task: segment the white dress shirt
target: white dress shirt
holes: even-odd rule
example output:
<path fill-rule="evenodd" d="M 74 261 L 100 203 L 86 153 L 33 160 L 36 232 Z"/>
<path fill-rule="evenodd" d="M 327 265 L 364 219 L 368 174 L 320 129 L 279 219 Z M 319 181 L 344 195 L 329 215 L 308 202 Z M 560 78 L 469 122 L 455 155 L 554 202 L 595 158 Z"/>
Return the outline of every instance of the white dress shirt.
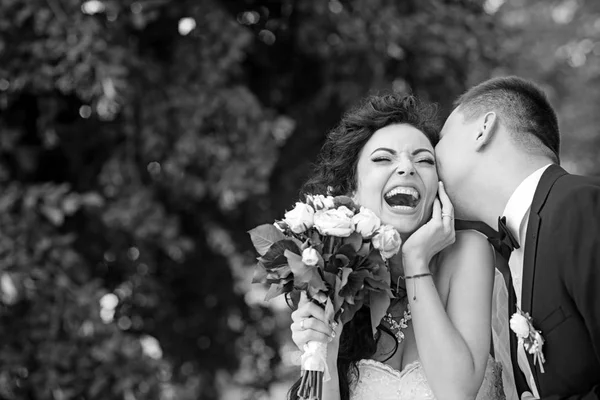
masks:
<path fill-rule="evenodd" d="M 544 172 L 552 164 L 548 164 L 532 173 L 518 186 L 509 199 L 506 205 L 503 215 L 506 219 L 506 223 L 507 227 L 516 239 L 520 246 L 512 252 L 508 263 L 511 273 L 513 285 L 515 291 L 517 302 L 517 307 L 521 308 L 523 268 L 523 262 L 525 246 L 525 241 L 530 210 L 534 195 L 540 180 Z M 534 396 L 539 399 L 539 394 L 523 346 L 518 346 L 518 363 L 520 368 L 528 379 L 528 382 Z"/>

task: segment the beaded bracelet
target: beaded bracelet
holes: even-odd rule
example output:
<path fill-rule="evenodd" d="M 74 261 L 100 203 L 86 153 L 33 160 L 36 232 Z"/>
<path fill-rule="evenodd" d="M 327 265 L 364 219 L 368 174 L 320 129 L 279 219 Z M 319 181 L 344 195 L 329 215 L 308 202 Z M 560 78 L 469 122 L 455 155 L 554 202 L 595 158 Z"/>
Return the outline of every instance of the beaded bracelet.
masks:
<path fill-rule="evenodd" d="M 411 279 L 415 279 L 429 276 L 433 277 L 433 275 L 430 271 L 429 273 L 416 274 L 416 275 L 409 276 L 405 276 L 405 280 Z M 413 300 L 416 300 L 416 280 L 413 285 Z"/>

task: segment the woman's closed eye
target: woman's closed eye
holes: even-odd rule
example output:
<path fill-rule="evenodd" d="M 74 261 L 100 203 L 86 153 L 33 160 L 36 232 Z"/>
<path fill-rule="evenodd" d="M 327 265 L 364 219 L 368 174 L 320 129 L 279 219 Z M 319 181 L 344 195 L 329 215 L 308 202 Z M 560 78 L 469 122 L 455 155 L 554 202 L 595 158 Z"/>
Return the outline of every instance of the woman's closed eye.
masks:
<path fill-rule="evenodd" d="M 425 158 L 417 161 L 419 163 L 426 163 L 431 165 L 435 165 L 435 160 L 431 158 Z"/>
<path fill-rule="evenodd" d="M 391 158 L 387 157 L 380 156 L 372 159 L 373 162 L 387 162 L 391 161 Z"/>

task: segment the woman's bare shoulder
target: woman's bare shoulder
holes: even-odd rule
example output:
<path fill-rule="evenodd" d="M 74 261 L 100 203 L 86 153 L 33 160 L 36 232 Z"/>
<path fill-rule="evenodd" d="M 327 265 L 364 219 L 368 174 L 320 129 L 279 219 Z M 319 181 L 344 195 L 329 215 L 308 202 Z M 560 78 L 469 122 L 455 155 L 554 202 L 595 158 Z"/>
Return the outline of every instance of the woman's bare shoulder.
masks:
<path fill-rule="evenodd" d="M 439 262 L 439 268 L 444 269 L 450 267 L 454 270 L 458 268 L 466 268 L 467 266 L 476 265 L 480 267 L 488 267 L 492 268 L 494 265 L 494 253 L 493 248 L 483 233 L 475 230 L 462 230 L 456 232 L 456 238 L 455 242 L 440 253 Z"/>

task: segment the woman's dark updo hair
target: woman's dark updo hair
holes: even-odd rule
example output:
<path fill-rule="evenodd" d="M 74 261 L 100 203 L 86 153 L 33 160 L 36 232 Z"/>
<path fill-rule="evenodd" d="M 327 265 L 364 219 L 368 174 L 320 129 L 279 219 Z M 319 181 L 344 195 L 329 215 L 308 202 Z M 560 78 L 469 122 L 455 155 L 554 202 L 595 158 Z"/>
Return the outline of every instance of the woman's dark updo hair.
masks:
<path fill-rule="evenodd" d="M 319 156 L 313 175 L 302 188 L 301 192 L 305 194 L 349 195 L 355 191 L 357 183 L 356 169 L 360 153 L 365 144 L 377 130 L 393 124 L 408 124 L 419 130 L 426 136 L 434 147 L 438 141 L 438 127 L 436 116 L 436 108 L 432 105 L 423 104 L 412 96 L 396 94 L 389 94 L 380 96 L 370 96 L 344 115 L 340 123 L 328 134 Z M 373 337 L 370 319 L 370 309 L 365 306 L 358 310 L 353 318 L 344 327 L 340 340 L 337 362 L 341 400 L 349 400 L 350 384 L 358 379 L 358 369 L 356 364 L 359 360 L 371 358 L 377 350 L 377 343 L 383 332 L 394 338 L 393 333 L 383 325 L 377 326 L 377 336 Z M 299 379 L 290 389 L 288 395 L 291 400 L 298 399 L 297 393 L 300 382 Z M 388 351 L 390 358 L 397 349 L 397 345 Z"/>
<path fill-rule="evenodd" d="M 312 176 L 303 186 L 301 190 L 303 194 L 313 193 L 317 194 L 348 195 L 354 192 L 357 184 L 356 169 L 360 153 L 366 143 L 377 130 L 393 124 L 408 124 L 421 131 L 435 148 L 438 141 L 439 126 L 437 122 L 436 107 L 431 104 L 424 104 L 412 95 L 393 94 L 369 96 L 343 116 L 341 122 L 327 135 L 326 140 L 321 150 Z"/>

